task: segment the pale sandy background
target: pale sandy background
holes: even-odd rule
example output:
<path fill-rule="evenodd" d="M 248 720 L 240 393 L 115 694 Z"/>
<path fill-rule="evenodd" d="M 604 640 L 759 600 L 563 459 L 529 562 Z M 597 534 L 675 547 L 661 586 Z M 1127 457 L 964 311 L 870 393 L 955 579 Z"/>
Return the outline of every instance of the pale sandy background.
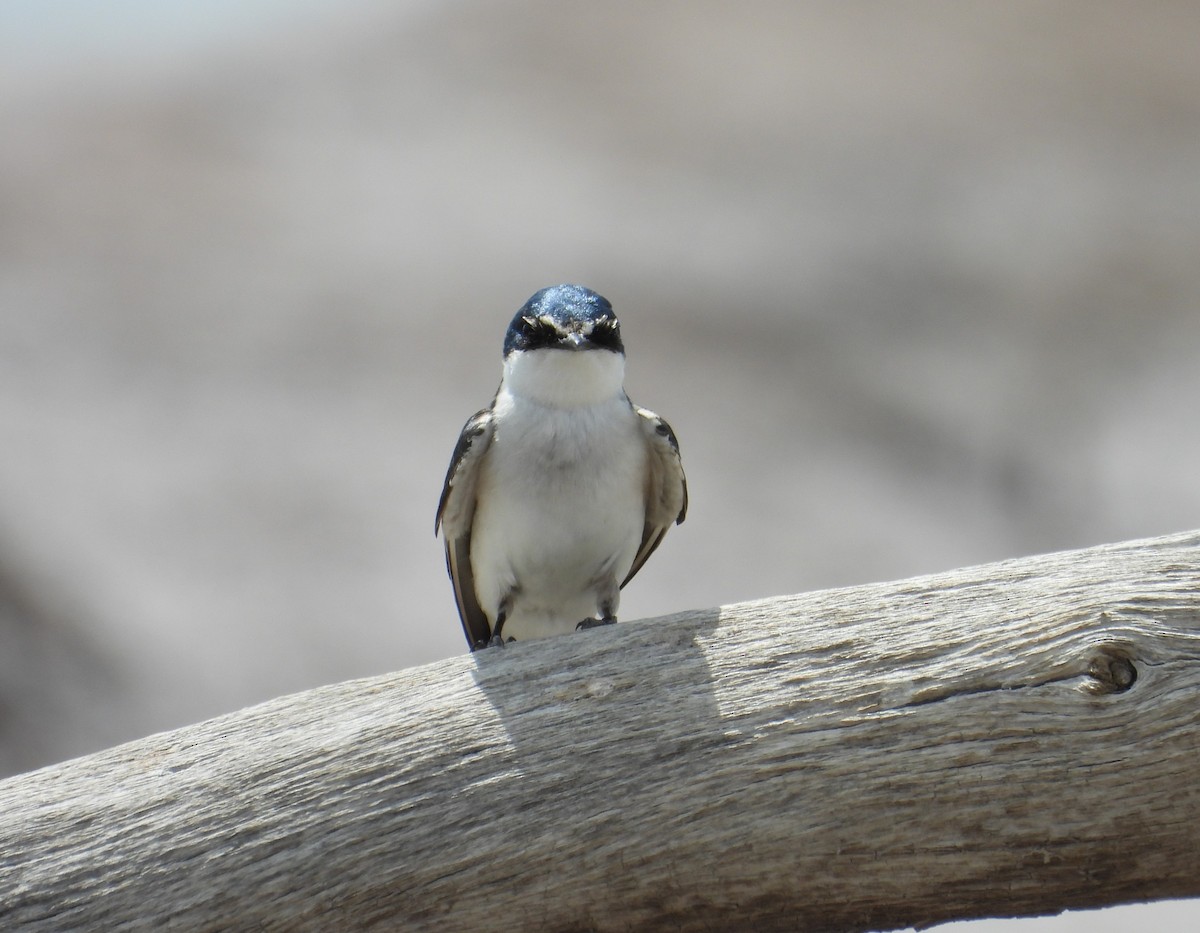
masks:
<path fill-rule="evenodd" d="M 578 280 L 609 296 L 624 321 L 631 395 L 675 424 L 688 470 L 693 510 L 625 594 L 622 618 L 932 571 L 1013 556 L 1200 527 L 1200 9 L 1190 3 L 676 3 L 217 1 L 200 3 L 4 0 L 0 15 L 0 773 L 16 772 L 308 686 L 420 664 L 464 650 L 432 521 L 444 468 L 462 420 L 491 397 L 507 318 L 538 286 Z M 1029 930 L 1193 929 L 1198 915 L 1190 903 L 1024 923 Z"/>

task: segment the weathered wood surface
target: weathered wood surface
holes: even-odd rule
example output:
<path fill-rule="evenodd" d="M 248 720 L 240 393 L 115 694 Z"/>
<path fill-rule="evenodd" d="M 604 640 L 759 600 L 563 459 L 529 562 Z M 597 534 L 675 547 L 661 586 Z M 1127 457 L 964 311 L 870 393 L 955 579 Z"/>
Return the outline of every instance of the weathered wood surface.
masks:
<path fill-rule="evenodd" d="M 924 578 L 742 604 L 464 656 L 386 676 L 317 689 L 0 783 L 0 930 L 698 929 L 867 930 L 970 917 L 1026 914 L 1200 893 L 1200 543 L 1199 532 L 983 566 Z"/>

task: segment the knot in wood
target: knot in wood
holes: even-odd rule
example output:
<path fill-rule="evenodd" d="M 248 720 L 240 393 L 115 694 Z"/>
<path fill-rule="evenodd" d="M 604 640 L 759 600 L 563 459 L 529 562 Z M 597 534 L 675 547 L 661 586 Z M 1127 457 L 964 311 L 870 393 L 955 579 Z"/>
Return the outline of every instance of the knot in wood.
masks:
<path fill-rule="evenodd" d="M 1092 680 L 1088 687 L 1089 692 L 1097 694 L 1121 693 L 1131 688 L 1137 680 L 1137 670 L 1125 648 L 1112 645 L 1100 646 L 1089 664 L 1088 673 Z"/>

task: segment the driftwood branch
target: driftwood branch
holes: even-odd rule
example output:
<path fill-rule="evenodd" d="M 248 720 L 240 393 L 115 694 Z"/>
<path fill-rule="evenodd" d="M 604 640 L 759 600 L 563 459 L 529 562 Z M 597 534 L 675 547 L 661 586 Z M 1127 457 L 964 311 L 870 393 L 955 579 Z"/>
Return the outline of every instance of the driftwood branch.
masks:
<path fill-rule="evenodd" d="M 748 603 L 463 656 L 388 676 L 317 689 L 0 783 L 0 929 L 13 930 L 681 929 L 880 930 L 967 917 L 1024 915 L 1200 892 L 1200 532 L 996 564 L 924 578 Z"/>

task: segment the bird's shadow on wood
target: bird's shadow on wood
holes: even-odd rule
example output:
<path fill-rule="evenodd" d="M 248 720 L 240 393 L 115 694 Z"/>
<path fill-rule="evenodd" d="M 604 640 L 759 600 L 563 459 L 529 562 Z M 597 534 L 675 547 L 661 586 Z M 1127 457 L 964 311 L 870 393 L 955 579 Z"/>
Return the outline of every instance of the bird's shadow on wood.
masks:
<path fill-rule="evenodd" d="M 508 735 L 510 765 L 507 780 L 535 781 L 546 814 L 555 814 L 555 825 L 546 825 L 545 831 L 578 833 L 593 825 L 680 798 L 678 794 L 663 794 L 664 785 L 678 787 L 680 782 L 694 781 L 696 753 L 704 754 L 708 745 L 715 754 L 725 741 L 711 670 L 702 644 L 719 622 L 719 610 L 713 608 L 595 629 L 556 638 L 476 652 L 475 679 Z M 665 830 L 673 819 L 687 819 L 688 813 L 658 813 Z"/>

